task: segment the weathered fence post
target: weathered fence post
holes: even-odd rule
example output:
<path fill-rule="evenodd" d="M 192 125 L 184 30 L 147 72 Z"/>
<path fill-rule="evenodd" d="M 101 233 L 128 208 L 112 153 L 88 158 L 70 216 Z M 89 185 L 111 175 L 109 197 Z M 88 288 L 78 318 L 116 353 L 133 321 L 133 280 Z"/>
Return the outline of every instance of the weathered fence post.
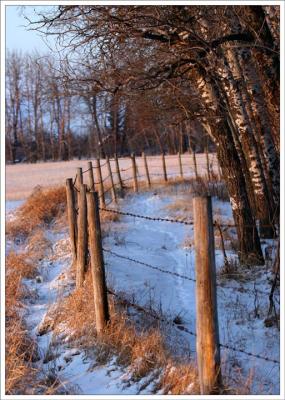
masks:
<path fill-rule="evenodd" d="M 100 159 L 96 159 L 96 177 L 98 184 L 98 189 L 100 205 L 103 208 L 107 207 L 106 206 L 105 200 L 104 187 L 102 177 L 101 167 L 100 163 Z"/>
<path fill-rule="evenodd" d="M 109 157 L 107 155 L 106 159 L 108 171 L 111 183 L 111 194 L 113 202 L 117 203 L 117 199 L 116 194 L 114 183 L 112 172 L 110 161 Z"/>
<path fill-rule="evenodd" d="M 183 170 L 181 157 L 181 153 L 179 152 L 178 153 L 179 170 L 181 179 L 183 179 Z"/>
<path fill-rule="evenodd" d="M 89 161 L 88 164 L 88 169 L 87 167 L 88 172 L 89 182 L 89 189 L 91 190 L 95 190 L 94 181 L 93 166 L 91 161 Z"/>
<path fill-rule="evenodd" d="M 78 206 L 78 230 L 77 253 L 77 260 L 76 283 L 76 289 L 82 287 L 84 281 L 85 269 L 87 254 L 87 209 L 86 198 L 87 184 L 81 184 L 78 199 L 79 199 Z"/>
<path fill-rule="evenodd" d="M 165 156 L 163 151 L 162 156 L 162 163 L 163 173 L 164 181 L 167 182 L 167 173 L 166 169 Z"/>
<path fill-rule="evenodd" d="M 110 318 L 109 313 L 107 290 L 105 277 L 104 260 L 103 255 L 101 231 L 97 192 L 88 192 L 87 195 L 88 220 L 89 232 L 89 246 L 91 265 L 91 269 L 93 285 L 95 311 L 96 329 L 99 336 L 101 334 Z"/>
<path fill-rule="evenodd" d="M 77 247 L 77 223 L 76 214 L 75 207 L 76 209 L 75 202 L 75 197 L 73 185 L 72 178 L 68 178 L 66 181 L 66 187 L 67 207 L 69 230 L 71 247 L 72 255 L 72 266 L 76 264 L 77 252 L 76 245 Z"/>
<path fill-rule="evenodd" d="M 131 157 L 132 164 L 133 178 L 133 188 L 134 192 L 138 192 L 138 188 L 137 173 L 135 157 L 135 156 L 132 152 Z"/>
<path fill-rule="evenodd" d="M 151 186 L 151 184 L 149 172 L 147 161 L 147 159 L 145 154 L 143 151 L 142 156 L 144 164 L 145 171 L 147 182 L 148 188 L 152 187 Z"/>
<path fill-rule="evenodd" d="M 120 172 L 119 163 L 119 161 L 117 155 L 115 154 L 114 156 L 116 171 L 117 176 L 120 190 L 122 191 L 123 189 L 123 184 Z"/>
<path fill-rule="evenodd" d="M 79 204 L 79 192 L 80 188 L 83 183 L 83 175 L 82 168 L 80 167 L 78 167 L 76 171 L 77 171 L 76 174 L 76 185 L 75 185 L 78 191 L 77 194 L 77 204 Z"/>
<path fill-rule="evenodd" d="M 215 265 L 214 236 L 211 197 L 196 197 L 193 199 L 194 219 L 195 262 L 196 268 L 196 331 L 197 337 L 196 342 L 198 370 L 201 394 L 210 394 L 216 391 L 221 383 L 220 361 L 219 338 L 216 292 L 216 274 Z"/>

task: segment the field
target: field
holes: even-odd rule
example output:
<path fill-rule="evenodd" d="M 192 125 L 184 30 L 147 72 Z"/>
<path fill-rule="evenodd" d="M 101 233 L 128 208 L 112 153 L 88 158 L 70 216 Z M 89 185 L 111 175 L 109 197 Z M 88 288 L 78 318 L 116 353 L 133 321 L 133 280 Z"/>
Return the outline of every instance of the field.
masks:
<path fill-rule="evenodd" d="M 117 348 L 120 339 L 106 337 L 104 345 L 94 339 L 95 330 L 89 273 L 82 292 L 74 293 L 74 280 L 66 214 L 61 212 L 56 219 L 45 225 L 36 225 L 28 237 L 8 238 L 6 245 L 7 253 L 15 252 L 33 260 L 36 271 L 35 275 L 22 280 L 29 293 L 23 301 L 25 305 L 24 318 L 28 333 L 38 348 L 39 358 L 31 364 L 37 372 L 36 386 L 20 389 L 27 394 L 43 393 L 48 394 L 197 394 L 195 331 L 196 316 L 195 293 L 195 251 L 193 237 L 193 226 L 163 221 L 146 220 L 127 215 L 112 219 L 102 215 L 103 245 L 108 287 L 122 299 L 114 316 L 115 323 L 113 327 L 123 343 L 121 326 L 133 342 L 130 325 L 134 324 L 135 335 L 142 333 L 147 346 L 132 344 L 137 350 L 130 355 Z M 221 350 L 222 372 L 226 394 L 277 394 L 279 390 L 279 331 L 277 325 L 265 326 L 272 273 L 269 258 L 265 266 L 237 269 L 237 257 L 234 245 L 236 232 L 230 230 L 224 233 L 226 253 L 233 269 L 226 270 L 219 233 L 215 232 L 215 256 L 217 271 L 218 312 Z M 173 178 L 178 175 L 177 157 L 167 157 L 167 170 L 172 180 L 167 184 L 159 182 L 150 189 L 145 189 L 134 195 L 130 190 L 114 209 L 134 214 L 188 221 L 193 219 L 192 199 L 193 181 Z M 13 209 L 21 204 L 15 199 L 22 200 L 32 192 L 34 186 L 40 185 L 46 187 L 63 184 L 66 178 L 75 176 L 75 167 L 84 166 L 85 160 L 73 162 L 7 166 L 7 217 L 10 222 L 17 219 L 17 210 Z M 221 198 L 213 197 L 213 218 L 223 224 L 233 223 L 230 204 L 221 190 Z M 185 176 L 193 177 L 192 161 L 190 155 L 184 155 Z M 154 156 L 150 162 L 151 170 L 161 176 L 160 158 Z M 197 159 L 200 173 L 206 174 L 205 155 L 200 155 Z M 263 250 L 272 248 L 273 254 L 276 243 L 271 240 L 263 240 Z M 120 160 L 121 169 L 129 169 L 129 160 Z M 118 315 L 125 315 L 127 324 L 117 321 Z M 131 170 L 125 171 L 124 179 L 131 177 Z M 138 170 L 143 174 L 141 160 L 138 160 Z M 52 383 L 51 390 L 47 388 L 49 379 Z M 275 292 L 275 301 L 279 300 L 279 294 Z M 110 296 L 109 301 L 113 304 L 114 299 Z M 147 317 L 141 310 L 147 310 Z M 36 198 L 41 199 L 39 191 Z M 181 379 L 181 386 L 176 385 Z"/>
<path fill-rule="evenodd" d="M 74 178 L 77 167 L 82 167 L 85 171 L 87 168 L 87 160 L 75 160 L 63 162 L 51 162 L 31 164 L 18 164 L 6 166 L 6 200 L 17 200 L 27 198 L 34 188 L 39 185 L 43 187 L 47 187 L 57 185 L 63 185 L 66 179 L 70 177 Z M 150 170 L 153 174 L 161 174 L 161 157 L 155 156 L 148 156 L 148 163 Z M 191 154 L 183 154 L 182 161 L 186 176 L 193 175 L 193 162 Z M 177 156 L 166 156 L 166 163 L 172 174 L 178 175 L 179 172 Z M 202 174 L 206 172 L 206 167 L 205 154 L 197 154 L 197 163 L 199 170 Z M 123 158 L 119 160 L 120 169 L 126 169 L 131 166 L 131 162 L 130 158 Z M 102 167 L 102 172 L 103 180 L 107 175 L 107 169 L 106 165 Z M 214 154 L 210 154 L 210 163 L 216 164 L 216 158 Z M 132 177 L 130 169 L 122 173 L 127 178 Z M 136 158 L 139 168 L 143 168 L 142 159 Z M 101 164 L 104 164 L 104 160 L 101 160 Z"/>

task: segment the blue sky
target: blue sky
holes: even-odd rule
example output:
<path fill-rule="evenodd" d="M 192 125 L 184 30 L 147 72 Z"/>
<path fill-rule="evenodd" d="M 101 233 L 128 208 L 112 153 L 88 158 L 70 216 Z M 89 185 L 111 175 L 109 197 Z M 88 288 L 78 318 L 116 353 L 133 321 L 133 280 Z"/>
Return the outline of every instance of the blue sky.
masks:
<path fill-rule="evenodd" d="M 34 31 L 29 31 L 27 27 L 24 26 L 28 24 L 21 12 L 22 7 L 16 6 L 6 6 L 6 48 L 9 50 L 16 50 L 24 52 L 31 52 L 34 50 L 45 53 L 50 52 L 49 47 L 45 44 L 46 38 L 44 38 L 38 33 Z M 26 6 L 23 12 L 31 18 L 34 14 L 34 10 L 37 8 L 42 10 L 49 7 L 37 6 Z M 48 41 L 49 45 L 52 47 L 53 40 L 49 36 Z"/>

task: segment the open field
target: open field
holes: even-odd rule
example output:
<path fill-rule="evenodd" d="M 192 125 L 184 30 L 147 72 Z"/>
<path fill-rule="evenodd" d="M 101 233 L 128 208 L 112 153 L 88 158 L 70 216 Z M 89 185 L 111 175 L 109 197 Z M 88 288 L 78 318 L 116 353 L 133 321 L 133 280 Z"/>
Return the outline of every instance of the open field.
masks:
<path fill-rule="evenodd" d="M 84 172 L 87 168 L 87 160 L 71 160 L 73 161 L 52 162 L 29 164 L 6 165 L 6 200 L 17 200 L 27 198 L 34 188 L 39 185 L 45 187 L 64 184 L 65 180 L 70 177 L 75 177 L 76 167 L 82 167 Z M 152 179 L 157 179 L 162 172 L 162 167 L 161 156 L 147 156 L 150 173 Z M 166 156 L 166 162 L 167 172 L 174 176 L 179 174 L 178 158 L 175 154 L 174 156 Z M 194 173 L 193 159 L 191 154 L 185 154 L 181 156 L 185 176 L 192 176 Z M 120 169 L 129 169 L 122 172 L 123 178 L 126 179 L 132 176 L 131 164 L 130 158 L 119 158 Z M 196 154 L 198 172 L 202 175 L 206 173 L 206 159 L 205 154 Z M 144 176 L 143 160 L 140 157 L 136 158 L 139 174 Z M 107 168 L 104 160 L 101 160 L 103 180 L 107 175 Z M 216 165 L 216 154 L 209 154 L 210 162 Z M 111 159 L 112 170 L 115 171 L 114 163 Z"/>
<path fill-rule="evenodd" d="M 191 184 L 185 181 L 171 185 L 160 185 L 147 191 L 134 194 L 130 192 L 118 202 L 119 211 L 132 214 L 122 216 L 115 220 L 102 219 L 103 246 L 107 285 L 116 295 L 123 296 L 127 321 L 133 324 L 134 332 L 143 332 L 146 346 L 140 345 L 135 353 L 129 343 L 134 340 L 129 325 L 120 325 L 114 312 L 112 329 L 121 335 L 108 334 L 104 339 L 104 345 L 96 339 L 89 265 L 83 290 L 75 290 L 75 271 L 72 266 L 72 260 L 66 216 L 62 207 L 64 189 L 48 191 L 48 197 L 39 191 L 27 201 L 24 224 L 37 216 L 26 240 L 22 237 L 20 241 L 7 243 L 7 253 L 13 252 L 24 260 L 33 260 L 34 274 L 23 279 L 28 295 L 22 300 L 25 305 L 24 319 L 26 331 L 38 350 L 39 355 L 31 364 L 40 382 L 34 380 L 31 393 L 60 394 L 125 394 L 197 394 L 196 364 L 196 323 L 194 226 L 151 219 L 156 217 L 189 220 L 193 219 Z M 279 392 L 279 331 L 277 326 L 264 324 L 268 311 L 268 297 L 272 275 L 268 265 L 250 268 L 239 266 L 239 273 L 226 273 L 224 267 L 224 257 L 220 244 L 220 235 L 215 232 L 215 259 L 218 276 L 217 281 L 218 311 L 221 352 L 221 367 L 224 384 L 230 394 L 273 394 Z M 232 223 L 232 212 L 229 202 L 213 197 L 213 217 L 222 224 Z M 236 236 L 231 229 L 224 237 L 228 260 L 238 260 L 232 244 Z M 49 377 L 52 372 L 54 387 L 41 389 L 42 376 Z M 136 307 L 142 308 L 161 318 L 156 324 Z M 57 204 L 57 218 L 47 222 L 55 212 L 48 206 L 53 203 Z M 21 382 L 21 394 L 28 390 L 26 375 Z M 263 249 L 277 245 L 271 240 L 263 240 Z M 138 213 L 152 217 L 148 219 L 134 218 L 134 214 Z M 160 338 L 171 359 L 164 356 L 160 343 Z M 16 212 L 11 227 L 15 230 L 19 216 Z M 184 368 L 189 374 L 179 372 Z M 41 200 L 47 207 L 41 208 Z M 110 306 L 114 302 L 109 295 Z M 145 343 L 139 337 L 138 344 Z M 129 347 L 132 351 L 131 355 L 126 351 Z M 168 375 L 175 374 L 171 381 Z M 159 350 L 161 357 L 155 358 Z M 274 297 L 279 299 L 278 290 Z M 121 345 L 121 336 L 125 338 Z"/>

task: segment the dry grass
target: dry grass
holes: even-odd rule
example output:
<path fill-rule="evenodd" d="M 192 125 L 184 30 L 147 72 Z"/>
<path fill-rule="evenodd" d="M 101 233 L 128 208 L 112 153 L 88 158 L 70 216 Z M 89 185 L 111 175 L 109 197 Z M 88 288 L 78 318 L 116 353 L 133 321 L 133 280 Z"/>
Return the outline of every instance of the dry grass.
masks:
<path fill-rule="evenodd" d="M 77 346 L 82 346 L 89 355 L 94 357 L 94 369 L 99 365 L 105 365 L 115 356 L 118 363 L 127 368 L 130 375 L 130 380 L 138 381 L 142 378 L 148 376 L 156 376 L 156 382 L 157 390 L 161 389 L 176 394 L 188 393 L 191 382 L 192 384 L 193 394 L 197 388 L 197 378 L 194 366 L 190 363 L 179 363 L 175 361 L 166 347 L 165 341 L 158 322 L 142 324 L 138 327 L 129 315 L 127 306 L 124 302 L 116 303 L 113 298 L 109 297 L 111 320 L 107 326 L 104 333 L 99 339 L 96 335 L 91 275 L 89 270 L 83 288 L 75 291 L 66 298 L 58 302 L 58 307 L 56 311 L 52 311 L 52 318 L 55 318 L 55 327 L 54 334 L 60 336 L 64 332 L 69 332 L 70 340 L 75 342 Z"/>
<path fill-rule="evenodd" d="M 192 217 L 193 209 L 191 198 L 190 196 L 188 199 L 178 199 L 165 207 L 166 210 L 173 211 L 178 211 L 182 213 L 187 213 L 187 218 L 191 218 Z"/>
<path fill-rule="evenodd" d="M 224 201 L 229 201 L 228 190 L 227 192 L 226 184 L 222 181 L 217 180 L 209 181 L 203 178 L 198 178 L 200 179 L 193 179 L 189 180 L 190 185 L 191 187 L 191 191 L 194 196 L 201 195 L 209 195 L 213 197 L 217 197 L 219 200 Z"/>
<path fill-rule="evenodd" d="M 160 384 L 164 394 L 173 395 L 185 394 L 186 395 L 196 394 L 200 392 L 196 367 L 192 364 L 180 364 L 182 365 L 172 363 L 165 368 L 163 375 L 161 379 Z"/>
<path fill-rule="evenodd" d="M 36 274 L 36 270 L 34 266 L 26 261 L 25 256 L 11 252 L 7 257 L 6 262 L 6 279 L 5 283 L 6 299 L 6 355 L 5 359 L 6 375 L 6 394 L 24 394 L 30 385 L 31 388 L 35 378 L 36 370 L 32 367 L 32 363 L 37 357 L 37 347 L 34 341 L 28 336 L 26 327 L 21 314 L 21 310 L 23 306 L 22 301 L 24 297 L 31 295 L 22 282 L 22 278 L 33 278 Z"/>
<path fill-rule="evenodd" d="M 38 187 L 27 200 L 19 209 L 16 214 L 16 218 L 6 224 L 6 233 L 12 237 L 26 237 L 36 228 L 45 224 L 49 224 L 53 219 L 62 215 L 65 209 L 66 200 L 65 187 L 59 187 L 44 189 Z"/>

